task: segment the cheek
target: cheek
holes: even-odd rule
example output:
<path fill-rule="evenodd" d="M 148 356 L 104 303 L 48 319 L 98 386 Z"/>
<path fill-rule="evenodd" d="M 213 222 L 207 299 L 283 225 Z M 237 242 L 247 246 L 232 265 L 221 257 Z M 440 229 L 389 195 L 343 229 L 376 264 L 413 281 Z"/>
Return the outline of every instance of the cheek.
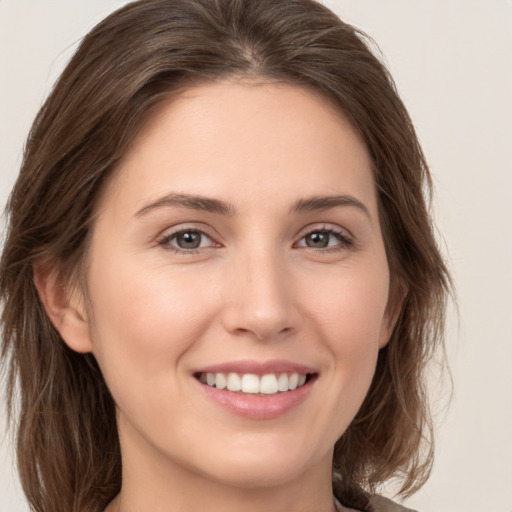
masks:
<path fill-rule="evenodd" d="M 387 336 L 387 324 L 385 315 L 389 288 L 389 280 L 386 260 L 382 259 L 381 265 L 365 265 L 341 268 L 336 272 L 331 272 L 323 277 L 317 276 L 317 292 L 308 295 L 308 306 L 303 309 L 309 312 L 312 324 L 318 329 L 325 348 L 330 354 L 332 385 L 347 397 L 352 397 L 354 406 L 363 400 L 372 380 L 382 339 Z"/>
<path fill-rule="evenodd" d="M 113 256 L 114 261 L 103 260 L 101 266 L 92 266 L 90 274 L 91 295 L 94 299 L 94 317 L 91 330 L 95 355 L 108 383 L 113 388 L 125 386 L 127 381 L 138 382 L 140 386 L 149 384 L 156 387 L 158 379 L 170 378 L 178 371 L 177 363 L 182 356 L 204 332 L 215 306 L 215 300 L 207 290 L 198 290 L 197 283 L 193 284 L 182 275 L 175 272 L 170 280 L 168 269 L 162 268 L 149 269 L 145 266 L 127 262 L 123 265 Z"/>
<path fill-rule="evenodd" d="M 307 304 L 304 309 L 314 318 L 317 326 L 324 331 L 324 336 L 328 341 L 333 351 L 342 354 L 346 351 L 356 354 L 369 348 L 378 348 L 380 340 L 386 326 L 385 315 L 389 290 L 389 276 L 386 260 L 384 259 L 378 264 L 358 264 L 344 266 L 334 270 L 328 269 L 323 275 L 319 274 L 315 276 L 315 292 L 301 295 L 307 298 Z"/>
<path fill-rule="evenodd" d="M 321 431 L 325 450 L 329 449 L 348 427 L 365 399 L 375 372 L 386 309 L 389 282 L 386 259 L 382 258 L 375 263 L 366 261 L 342 264 L 337 267 L 327 267 L 316 273 L 313 279 L 303 279 L 301 288 L 296 295 L 301 297 L 302 316 L 308 329 L 307 336 L 309 340 L 316 340 L 316 352 L 323 354 L 325 365 L 321 370 L 322 402 L 310 426 L 312 432 Z M 313 289 L 310 283 L 315 283 Z"/>

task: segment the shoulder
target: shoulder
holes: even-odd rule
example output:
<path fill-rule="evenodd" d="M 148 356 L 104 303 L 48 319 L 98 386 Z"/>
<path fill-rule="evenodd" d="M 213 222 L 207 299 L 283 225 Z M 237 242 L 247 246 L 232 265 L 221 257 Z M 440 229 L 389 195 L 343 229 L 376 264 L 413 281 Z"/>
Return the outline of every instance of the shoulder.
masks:
<path fill-rule="evenodd" d="M 370 512 L 415 512 L 414 510 L 407 508 L 379 495 L 373 495 L 370 500 L 370 506 L 371 504 Z"/>

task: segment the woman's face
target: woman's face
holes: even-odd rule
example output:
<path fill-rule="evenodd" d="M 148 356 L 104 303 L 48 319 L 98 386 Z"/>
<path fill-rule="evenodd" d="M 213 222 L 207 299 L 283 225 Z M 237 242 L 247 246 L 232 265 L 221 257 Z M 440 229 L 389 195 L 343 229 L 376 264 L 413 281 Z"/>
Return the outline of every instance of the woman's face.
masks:
<path fill-rule="evenodd" d="M 340 112 L 310 91 L 286 85 L 223 82 L 195 87 L 165 102 L 139 135 L 101 197 L 88 258 L 88 289 L 92 312 L 88 319 L 88 338 L 77 348 L 93 351 L 117 405 L 125 476 L 158 467 L 172 474 L 190 474 L 237 486 L 273 485 L 314 473 L 330 474 L 333 445 L 354 418 L 370 386 L 379 349 L 388 341 L 392 325 L 386 314 L 389 274 L 379 221 L 370 159 L 364 144 Z"/>

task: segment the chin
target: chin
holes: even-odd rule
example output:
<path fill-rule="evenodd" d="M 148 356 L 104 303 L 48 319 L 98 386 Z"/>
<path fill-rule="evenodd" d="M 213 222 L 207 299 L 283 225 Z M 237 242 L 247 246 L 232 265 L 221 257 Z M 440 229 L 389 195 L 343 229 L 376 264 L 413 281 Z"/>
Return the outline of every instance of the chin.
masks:
<path fill-rule="evenodd" d="M 228 466 L 224 463 L 222 467 L 214 468 L 210 468 L 209 474 L 205 476 L 222 484 L 233 488 L 248 489 L 254 489 L 269 488 L 277 486 L 281 486 L 293 481 L 296 481 L 305 470 L 302 464 L 290 464 L 290 460 L 282 461 L 268 458 L 269 460 L 259 462 L 259 464 L 249 464 L 238 461 L 235 464 Z"/>
<path fill-rule="evenodd" d="M 203 460 L 203 476 L 228 486 L 238 488 L 252 489 L 279 486 L 296 481 L 301 481 L 301 476 L 316 470 L 320 467 L 331 467 L 332 455 L 332 449 L 321 456 L 303 453 L 299 448 L 302 444 L 297 442 L 291 450 L 286 442 L 281 442 L 281 449 L 275 449 L 275 444 L 268 443 L 266 447 L 261 444 L 257 447 L 253 446 L 244 450 L 230 450 L 215 461 L 211 460 L 205 465 Z"/>

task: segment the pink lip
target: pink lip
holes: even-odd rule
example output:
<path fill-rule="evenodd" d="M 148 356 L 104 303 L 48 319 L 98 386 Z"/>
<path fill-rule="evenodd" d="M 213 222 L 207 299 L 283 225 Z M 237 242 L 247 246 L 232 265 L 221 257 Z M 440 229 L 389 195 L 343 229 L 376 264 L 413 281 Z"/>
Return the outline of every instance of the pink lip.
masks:
<path fill-rule="evenodd" d="M 260 376 L 271 373 L 292 373 L 307 374 L 318 373 L 313 368 L 291 362 L 284 360 L 272 360 L 260 362 L 251 360 L 242 360 L 240 361 L 234 361 L 217 364 L 198 369 L 196 373 L 236 373 L 240 374 L 249 373 Z"/>
<path fill-rule="evenodd" d="M 228 411 L 238 416 L 256 420 L 267 420 L 276 418 L 284 415 L 301 404 L 307 397 L 313 388 L 317 372 L 308 367 L 283 360 L 277 360 L 264 362 L 246 361 L 231 362 L 205 367 L 195 373 L 196 377 L 201 373 L 228 373 L 232 372 L 241 374 L 252 373 L 260 376 L 270 373 L 285 373 L 316 374 L 302 386 L 292 391 L 282 392 L 273 395 L 249 394 L 218 389 L 202 383 L 195 377 L 195 381 L 207 398 Z"/>

